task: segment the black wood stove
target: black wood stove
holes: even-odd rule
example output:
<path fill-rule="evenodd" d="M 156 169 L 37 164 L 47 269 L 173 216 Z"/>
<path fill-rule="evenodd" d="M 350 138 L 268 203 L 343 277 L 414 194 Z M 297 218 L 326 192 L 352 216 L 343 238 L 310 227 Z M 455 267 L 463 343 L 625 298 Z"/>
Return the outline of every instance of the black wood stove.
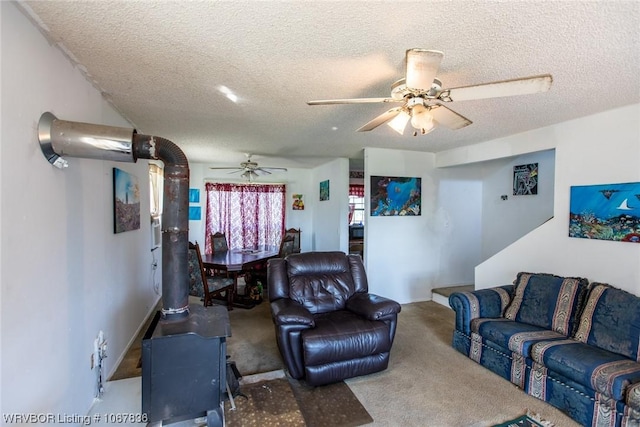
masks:
<path fill-rule="evenodd" d="M 226 383 L 226 337 L 231 335 L 227 310 L 224 306 L 205 307 L 190 306 L 190 315 L 182 320 L 169 322 L 161 319 L 160 311 L 147 331 L 142 343 L 142 409 L 151 424 L 161 425 L 206 416 L 208 427 L 225 425 L 223 408 Z"/>

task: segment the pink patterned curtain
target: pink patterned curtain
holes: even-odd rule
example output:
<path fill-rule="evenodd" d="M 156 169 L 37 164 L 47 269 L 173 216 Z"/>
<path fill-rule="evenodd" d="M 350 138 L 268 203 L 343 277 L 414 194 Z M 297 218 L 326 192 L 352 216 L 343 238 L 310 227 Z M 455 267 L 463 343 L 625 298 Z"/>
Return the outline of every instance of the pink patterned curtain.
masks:
<path fill-rule="evenodd" d="M 225 233 L 230 249 L 250 248 L 262 245 L 279 245 L 284 233 L 285 199 L 285 185 L 215 183 L 206 183 L 205 187 L 207 199 L 206 211 L 205 252 L 212 253 L 210 235 L 218 231 Z"/>

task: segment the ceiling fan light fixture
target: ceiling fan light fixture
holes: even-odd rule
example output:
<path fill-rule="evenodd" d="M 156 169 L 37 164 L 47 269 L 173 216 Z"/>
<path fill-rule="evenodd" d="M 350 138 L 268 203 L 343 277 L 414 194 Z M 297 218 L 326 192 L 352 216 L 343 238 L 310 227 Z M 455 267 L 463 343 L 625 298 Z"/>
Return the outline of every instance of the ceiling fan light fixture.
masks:
<path fill-rule="evenodd" d="M 411 113 L 411 124 L 415 129 L 420 131 L 422 135 L 429 133 L 434 129 L 435 125 L 433 117 L 430 113 L 428 108 L 421 104 L 417 104 L 412 108 Z"/>
<path fill-rule="evenodd" d="M 246 170 L 240 175 L 244 178 L 248 179 L 249 182 L 253 182 L 251 181 L 259 176 L 255 171 L 251 170 Z"/>
<path fill-rule="evenodd" d="M 412 118 L 407 112 L 403 111 L 386 124 L 392 128 L 392 129 L 401 135 L 403 135 L 406 127 L 407 122 Z"/>

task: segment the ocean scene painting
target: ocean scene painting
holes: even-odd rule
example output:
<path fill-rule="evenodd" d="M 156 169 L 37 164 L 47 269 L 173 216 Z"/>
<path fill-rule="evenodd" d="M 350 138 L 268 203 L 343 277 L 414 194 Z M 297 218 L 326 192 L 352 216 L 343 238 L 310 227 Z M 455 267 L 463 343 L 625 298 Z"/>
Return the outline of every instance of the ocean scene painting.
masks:
<path fill-rule="evenodd" d="M 570 210 L 569 237 L 640 243 L 640 183 L 626 183 L 584 186 L 572 186 L 570 192 Z"/>
<path fill-rule="evenodd" d="M 371 193 L 370 216 L 416 216 L 421 214 L 421 178 L 413 177 L 393 177 L 371 176 Z"/>

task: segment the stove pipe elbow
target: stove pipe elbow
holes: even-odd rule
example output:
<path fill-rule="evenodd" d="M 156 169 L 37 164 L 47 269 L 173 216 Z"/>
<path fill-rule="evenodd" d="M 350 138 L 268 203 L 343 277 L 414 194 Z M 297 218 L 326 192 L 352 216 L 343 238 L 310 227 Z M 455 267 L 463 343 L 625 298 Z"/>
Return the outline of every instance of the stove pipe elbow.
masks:
<path fill-rule="evenodd" d="M 138 134 L 135 129 L 115 127 L 59 120 L 53 114 L 46 112 L 41 116 L 38 127 L 38 137 L 43 154 L 51 164 L 59 168 L 65 168 L 69 165 L 63 156 L 126 162 L 136 162 L 138 158 L 159 160 L 164 163 L 164 191 L 162 230 L 162 313 L 166 320 L 179 319 L 189 315 L 188 295 L 189 287 L 188 260 L 188 207 L 189 173 L 188 160 L 180 148 L 172 142 L 163 138 Z"/>

